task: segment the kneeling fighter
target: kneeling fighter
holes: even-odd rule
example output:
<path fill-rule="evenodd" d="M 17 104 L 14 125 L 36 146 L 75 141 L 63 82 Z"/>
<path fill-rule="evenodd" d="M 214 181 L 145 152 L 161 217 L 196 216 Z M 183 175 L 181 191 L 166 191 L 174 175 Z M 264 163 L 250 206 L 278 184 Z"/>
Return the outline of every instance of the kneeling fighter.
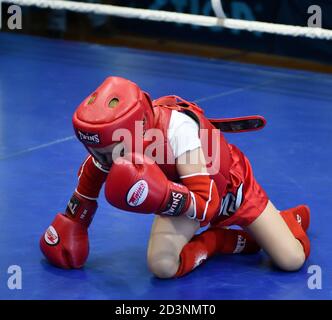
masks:
<path fill-rule="evenodd" d="M 258 116 L 233 119 L 208 119 L 197 105 L 175 96 L 162 97 L 154 101 L 134 83 L 124 78 L 109 77 L 79 105 L 73 116 L 73 124 L 76 135 L 90 153 L 80 167 L 78 185 L 69 202 L 65 213 L 59 213 L 41 238 L 40 243 L 41 250 L 51 263 L 62 268 L 81 268 L 87 259 L 89 251 L 88 228 L 97 209 L 97 200 L 101 188 L 105 182 L 105 195 L 108 202 L 115 207 L 132 212 L 155 215 L 148 247 L 148 265 L 153 274 L 161 278 L 179 277 L 185 275 L 210 257 L 218 253 L 254 253 L 263 248 L 279 268 L 289 271 L 300 269 L 310 252 L 310 242 L 306 234 L 310 218 L 309 208 L 304 205 L 282 211 L 277 210 L 254 177 L 249 160 L 236 146 L 227 142 L 222 132 L 237 132 L 257 129 L 265 124 L 264 118 Z M 241 226 L 242 230 L 227 228 L 233 225 Z"/>

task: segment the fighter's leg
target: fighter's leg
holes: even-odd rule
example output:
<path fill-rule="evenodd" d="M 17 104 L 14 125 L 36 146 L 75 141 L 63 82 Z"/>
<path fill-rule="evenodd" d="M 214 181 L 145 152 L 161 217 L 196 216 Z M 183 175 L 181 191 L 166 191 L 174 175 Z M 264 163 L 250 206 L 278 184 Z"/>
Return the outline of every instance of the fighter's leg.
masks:
<path fill-rule="evenodd" d="M 170 278 L 175 276 L 180 264 L 180 254 L 183 248 L 192 238 L 199 228 L 199 222 L 191 219 L 185 216 L 174 217 L 160 216 L 156 216 L 152 227 L 148 249 L 148 265 L 153 274 L 161 278 Z"/>
<path fill-rule="evenodd" d="M 191 220 L 185 217 L 180 218 L 156 217 L 152 230 L 148 251 L 148 263 L 151 270 L 155 275 L 161 278 L 180 277 L 185 275 L 190 272 L 206 260 L 218 253 L 224 254 L 245 253 L 245 254 L 258 252 L 260 248 L 251 236 L 247 232 L 240 230 L 212 227 L 198 234 L 194 234 L 200 226 L 195 220 Z"/>
<path fill-rule="evenodd" d="M 286 271 L 294 271 L 300 269 L 309 253 L 310 249 L 310 243 L 303 229 L 296 219 L 292 212 L 278 211 L 273 204 L 269 201 L 263 213 L 252 223 L 247 228 L 249 231 L 260 245 L 270 256 L 275 264 L 282 269 Z"/>

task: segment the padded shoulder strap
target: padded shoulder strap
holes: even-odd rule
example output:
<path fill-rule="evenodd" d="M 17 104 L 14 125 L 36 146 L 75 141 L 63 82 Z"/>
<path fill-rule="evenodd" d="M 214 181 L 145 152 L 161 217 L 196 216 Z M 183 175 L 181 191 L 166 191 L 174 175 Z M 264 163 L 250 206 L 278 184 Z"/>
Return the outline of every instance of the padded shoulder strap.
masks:
<path fill-rule="evenodd" d="M 265 127 L 266 121 L 264 117 L 259 115 L 255 115 L 251 116 L 247 116 L 235 118 L 225 118 L 215 119 L 209 118 L 208 120 L 218 129 L 223 132 L 230 133 L 235 133 L 260 130 Z M 180 97 L 173 95 L 161 97 L 153 101 L 153 106 L 162 106 L 174 110 L 180 111 L 185 113 L 191 117 L 199 123 L 196 113 L 204 115 L 204 111 L 195 103 L 187 101 Z"/>
<path fill-rule="evenodd" d="M 248 116 L 236 118 L 213 119 L 209 119 L 210 122 L 217 128 L 221 131 L 223 132 L 230 133 L 238 133 L 243 132 L 254 131 L 259 130 L 264 128 L 266 124 L 266 122 L 265 118 L 259 115 L 255 115 L 253 116 Z"/>

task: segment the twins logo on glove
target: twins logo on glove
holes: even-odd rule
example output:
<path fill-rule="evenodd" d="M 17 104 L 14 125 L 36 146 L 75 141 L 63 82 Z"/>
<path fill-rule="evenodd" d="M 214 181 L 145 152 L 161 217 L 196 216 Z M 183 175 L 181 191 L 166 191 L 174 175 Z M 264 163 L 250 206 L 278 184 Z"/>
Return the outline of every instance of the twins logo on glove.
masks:
<path fill-rule="evenodd" d="M 46 243 L 52 246 L 54 246 L 58 244 L 59 242 L 59 237 L 55 229 L 51 224 L 46 231 L 44 235 L 44 240 L 45 238 Z"/>
<path fill-rule="evenodd" d="M 136 182 L 129 190 L 126 197 L 128 205 L 132 207 L 136 207 L 142 204 L 146 199 L 148 195 L 149 191 L 149 187 L 146 181 L 142 179 Z M 180 215 L 181 212 L 186 203 L 187 198 L 185 194 L 180 192 L 174 191 L 170 191 L 169 199 L 167 203 L 167 207 L 165 209 L 162 213 L 167 215 L 176 216 Z"/>
<path fill-rule="evenodd" d="M 171 191 L 167 205 L 166 210 L 161 213 L 164 214 L 168 214 L 166 215 L 176 216 L 180 215 L 183 209 L 186 204 L 187 199 L 187 195 L 183 193 L 179 192 Z"/>
<path fill-rule="evenodd" d="M 149 189 L 147 182 L 144 180 L 140 180 L 134 184 L 130 189 L 128 192 L 126 199 L 129 206 L 134 207 L 138 206 L 144 202 L 148 195 Z"/>

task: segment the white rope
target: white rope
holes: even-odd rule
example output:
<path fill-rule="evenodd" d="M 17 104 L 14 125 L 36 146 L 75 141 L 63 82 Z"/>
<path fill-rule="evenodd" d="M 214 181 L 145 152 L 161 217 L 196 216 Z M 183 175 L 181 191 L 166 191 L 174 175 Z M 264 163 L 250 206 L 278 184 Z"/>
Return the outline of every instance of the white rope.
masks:
<path fill-rule="evenodd" d="M 211 0 L 211 5 L 213 9 L 216 16 L 216 17 L 224 19 L 225 17 L 226 19 L 226 16 L 223 9 L 222 5 L 221 0 Z"/>
<path fill-rule="evenodd" d="M 305 27 L 270 23 L 254 21 L 249 21 L 226 18 L 225 19 L 214 17 L 199 15 L 181 13 L 157 10 L 141 9 L 108 5 L 58 0 L 1 0 L 4 2 L 25 6 L 36 6 L 41 8 L 60 9 L 65 9 L 71 11 L 85 13 L 91 13 L 115 16 L 125 18 L 133 18 L 154 21 L 179 23 L 195 25 L 207 27 L 222 27 L 230 29 L 243 30 L 254 32 L 261 32 L 296 37 L 300 36 L 310 38 L 332 40 L 332 30 L 320 28 Z"/>

